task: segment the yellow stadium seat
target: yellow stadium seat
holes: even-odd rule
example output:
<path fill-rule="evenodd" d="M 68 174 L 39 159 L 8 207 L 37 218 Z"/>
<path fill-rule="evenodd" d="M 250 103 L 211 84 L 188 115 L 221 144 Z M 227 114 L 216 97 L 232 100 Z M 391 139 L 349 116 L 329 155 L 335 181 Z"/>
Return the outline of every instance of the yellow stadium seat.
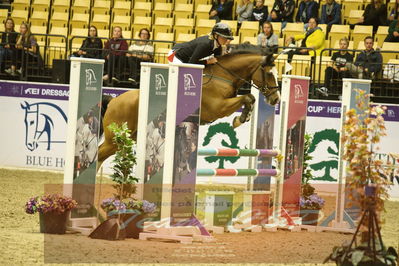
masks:
<path fill-rule="evenodd" d="M 347 21 L 350 20 L 348 21 L 352 21 L 352 16 L 356 13 L 352 13 L 352 11 L 362 11 L 363 7 L 363 0 L 344 0 L 342 4 L 342 10 L 341 12 L 343 17 L 347 23 L 352 23 Z M 355 24 L 357 22 L 356 20 Z M 364 13 L 363 11 L 362 14 Z"/>
<path fill-rule="evenodd" d="M 154 8 L 152 12 L 153 20 L 155 23 L 156 18 L 161 17 L 166 18 L 164 17 L 168 18 L 172 17 L 172 7 L 173 7 L 171 3 L 160 3 L 156 2 L 154 6 Z"/>
<path fill-rule="evenodd" d="M 175 5 L 180 4 L 193 4 L 194 1 L 190 0 L 174 0 L 174 3 Z"/>
<path fill-rule="evenodd" d="M 54 0 L 53 4 L 52 5 L 52 12 L 60 12 L 69 13 L 70 5 L 70 0 Z"/>
<path fill-rule="evenodd" d="M 114 16 L 113 20 L 112 27 L 117 26 L 118 26 L 122 27 L 124 31 L 129 31 L 131 27 L 129 26 L 131 26 L 130 21 L 131 23 L 131 18 L 130 16 L 126 16 L 116 15 L 118 16 Z"/>
<path fill-rule="evenodd" d="M 329 44 L 330 42 L 329 47 L 336 44 L 334 43 L 345 37 L 349 40 L 350 30 L 350 26 L 348 25 L 341 25 L 333 24 L 329 34 L 329 42 L 328 40 Z"/>
<path fill-rule="evenodd" d="M 320 27 L 325 35 L 327 34 L 327 24 L 318 24 L 318 27 Z"/>
<path fill-rule="evenodd" d="M 112 13 L 115 18 L 115 15 L 129 16 L 131 15 L 131 11 L 132 3 L 131 1 L 115 1 L 112 9 Z"/>
<path fill-rule="evenodd" d="M 216 20 L 202 19 L 201 19 L 197 21 L 196 28 L 196 35 L 197 37 L 208 34 L 210 33 L 212 29 L 216 22 Z"/>
<path fill-rule="evenodd" d="M 155 20 L 155 22 L 152 27 L 153 35 L 156 36 L 158 32 L 167 33 L 172 33 L 173 31 L 173 18 L 157 17 Z"/>
<path fill-rule="evenodd" d="M 181 33 L 191 34 L 193 32 L 194 26 L 194 19 L 181 18 L 177 18 L 175 22 L 174 29 L 175 36 L 177 39 L 177 36 Z"/>
<path fill-rule="evenodd" d="M 248 42 L 254 45 L 257 45 L 257 37 L 255 37 L 245 36 L 241 38 L 240 41 L 242 43 Z"/>
<path fill-rule="evenodd" d="M 237 29 L 238 25 L 236 20 L 221 20 L 221 22 L 226 24 L 229 25 L 232 31 L 233 35 L 236 35 L 237 31 Z"/>
<path fill-rule="evenodd" d="M 359 43 L 359 42 L 363 42 L 365 37 L 374 35 L 373 34 L 373 26 L 356 25 L 352 33 L 352 35 L 351 39 L 352 39 L 354 43 L 354 47 L 357 47 Z"/>
<path fill-rule="evenodd" d="M 66 27 L 58 27 L 51 25 L 50 24 L 50 29 L 49 34 L 52 35 L 62 35 L 66 37 L 68 36 L 68 28 Z M 50 40 L 53 42 L 57 43 L 66 42 L 66 39 L 62 37 L 58 36 L 48 36 L 48 40 Z"/>
<path fill-rule="evenodd" d="M 354 43 L 353 41 L 349 41 L 348 49 L 351 50 L 355 49 L 354 48 Z M 339 49 L 340 49 L 339 44 L 339 40 L 336 40 L 334 46 L 330 48 Z"/>
<path fill-rule="evenodd" d="M 34 34 L 46 34 L 47 32 L 47 27 L 45 26 L 38 26 L 32 25 L 30 28 L 31 33 Z"/>
<path fill-rule="evenodd" d="M 288 59 L 288 55 L 286 54 L 279 54 L 277 58 L 276 58 L 274 62 L 276 66 L 278 73 L 278 79 L 281 80 L 283 74 L 286 74 L 284 73 L 285 69 L 285 63 L 286 63 Z"/>
<path fill-rule="evenodd" d="M 273 28 L 274 34 L 276 34 L 280 39 L 281 35 L 281 31 L 282 31 L 281 27 L 282 23 L 278 22 L 271 22 Z M 263 30 L 264 29 L 259 30 L 262 32 Z"/>
<path fill-rule="evenodd" d="M 237 44 L 240 44 L 240 37 L 238 36 L 233 36 L 234 39 L 229 43 L 235 45 Z"/>
<path fill-rule="evenodd" d="M 193 4 L 186 4 L 178 3 L 180 4 L 175 4 L 174 12 L 173 12 L 175 19 L 182 18 L 192 18 L 193 12 Z"/>
<path fill-rule="evenodd" d="M 46 65 L 47 65 L 51 67 L 54 59 L 66 59 L 66 42 L 56 42 L 49 38 L 47 42 L 47 46 L 45 51 L 46 55 L 45 57 L 46 59 Z"/>
<path fill-rule="evenodd" d="M 21 24 L 23 22 L 28 22 L 28 15 L 29 11 L 27 10 L 18 10 L 14 9 L 11 14 L 11 16 L 16 24 Z"/>
<path fill-rule="evenodd" d="M 350 14 L 347 18 L 346 20 L 348 24 L 354 24 L 358 23 L 359 19 L 363 16 L 364 12 L 363 10 L 350 10 Z"/>
<path fill-rule="evenodd" d="M 90 24 L 91 25 L 93 25 L 97 27 L 97 29 L 109 29 L 110 19 L 110 15 L 96 14 L 95 13 Z"/>
<path fill-rule="evenodd" d="M 154 50 L 156 51 L 155 52 L 154 59 L 155 63 L 166 64 L 168 63 L 167 56 L 170 49 L 166 48 L 158 48 Z"/>
<path fill-rule="evenodd" d="M 86 28 L 74 28 L 71 30 L 71 34 L 69 35 L 74 36 L 88 36 L 88 29 Z"/>
<path fill-rule="evenodd" d="M 383 44 L 386 37 L 387 37 L 388 33 L 389 26 L 379 26 L 376 34 L 375 35 L 375 40 L 378 44 L 379 47 L 382 47 Z"/>
<path fill-rule="evenodd" d="M 212 5 L 212 0 L 194 0 L 194 4 L 196 8 L 198 5 Z M 208 13 L 210 10 L 209 8 Z"/>
<path fill-rule="evenodd" d="M 285 41 L 287 38 L 288 37 L 293 37 L 296 35 L 305 33 L 304 32 L 304 24 L 302 23 L 287 23 L 287 24 L 283 32 L 283 36 Z"/>
<path fill-rule="evenodd" d="M 47 11 L 33 11 L 33 12 L 30 17 L 29 20 L 31 24 L 31 25 L 44 26 L 48 25 L 48 20 L 49 12 Z"/>
<path fill-rule="evenodd" d="M 190 41 L 196 38 L 196 35 L 194 34 L 189 34 L 182 33 L 178 34 L 175 40 L 177 43 L 181 43 Z"/>
<path fill-rule="evenodd" d="M 311 56 L 309 55 L 294 55 L 292 60 L 291 64 L 293 68 L 291 72 L 292 75 L 306 76 L 310 76 L 311 72 Z"/>
<path fill-rule="evenodd" d="M 70 21 L 70 24 L 71 28 L 88 28 L 89 20 L 90 13 L 74 13 Z"/>
<path fill-rule="evenodd" d="M 159 41 L 168 41 L 172 42 L 174 41 L 174 37 L 173 33 L 166 33 L 158 32 L 155 36 L 154 40 Z M 166 43 L 158 42 L 154 42 L 155 49 L 160 48 L 164 48 L 171 49 L 173 45 L 172 43 Z"/>
<path fill-rule="evenodd" d="M 91 1 L 89 0 L 74 0 L 72 7 L 72 14 L 79 13 L 89 13 L 90 11 L 90 6 Z"/>
<path fill-rule="evenodd" d="M 49 12 L 50 4 L 50 0 L 33 0 L 31 6 L 31 10 L 34 11 L 45 11 Z"/>
<path fill-rule="evenodd" d="M 103 38 L 109 38 L 110 36 L 110 30 L 106 29 L 98 29 L 98 37 Z"/>
<path fill-rule="evenodd" d="M 133 36 L 138 36 L 137 35 L 133 35 L 140 30 L 140 29 L 145 28 L 149 29 L 151 32 L 152 19 L 151 17 L 147 17 L 135 16 L 134 19 L 132 26 L 132 31 L 131 29 Z M 136 37 L 132 37 L 134 38 Z"/>
<path fill-rule="evenodd" d="M 198 4 L 200 5 L 196 5 L 195 12 L 196 24 L 201 19 L 209 19 L 209 13 L 212 7 L 212 5 L 206 4 Z"/>
<path fill-rule="evenodd" d="M 62 27 L 67 27 L 68 25 L 69 14 L 68 13 L 60 12 L 54 12 L 51 17 L 51 19 L 50 21 L 53 26 Z"/>
<path fill-rule="evenodd" d="M 0 16 L 1 22 L 5 22 L 4 21 L 8 16 L 8 9 L 0 9 Z"/>
<path fill-rule="evenodd" d="M 95 15 L 109 15 L 110 13 L 111 1 L 103 0 L 95 0 L 93 5 L 92 8 L 92 16 Z"/>
<path fill-rule="evenodd" d="M 3 22 L 1 25 L 0 23 L 0 32 L 4 32 L 5 31 L 5 27 Z"/>
<path fill-rule="evenodd" d="M 239 34 L 241 39 L 245 37 L 255 37 L 258 35 L 259 31 L 259 22 L 257 21 L 243 21 L 241 26 Z"/>
<path fill-rule="evenodd" d="M 399 43 L 388 42 L 384 42 L 382 46 L 382 51 L 395 51 L 395 53 L 382 53 L 383 61 L 385 63 L 392 59 L 398 59 L 397 51 L 399 51 Z"/>
<path fill-rule="evenodd" d="M 134 17 L 138 16 L 143 17 L 147 17 L 151 16 L 152 4 L 149 2 L 135 2 L 133 11 Z"/>
<path fill-rule="evenodd" d="M 324 83 L 325 77 L 325 71 L 331 61 L 331 57 L 329 56 L 321 56 L 321 63 L 320 60 L 320 56 L 318 56 L 315 61 L 316 64 L 315 69 L 314 79 L 316 79 L 316 81 L 320 81 L 320 83 Z M 321 65 L 321 69 L 320 67 Z"/>
<path fill-rule="evenodd" d="M 30 6 L 30 0 L 14 0 L 11 5 L 11 9 L 12 11 L 17 10 L 29 10 Z"/>

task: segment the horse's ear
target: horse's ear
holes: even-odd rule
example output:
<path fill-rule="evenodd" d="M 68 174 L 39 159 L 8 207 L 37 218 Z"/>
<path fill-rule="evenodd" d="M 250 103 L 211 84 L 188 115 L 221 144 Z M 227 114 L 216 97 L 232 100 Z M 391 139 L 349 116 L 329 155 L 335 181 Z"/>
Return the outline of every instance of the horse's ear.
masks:
<path fill-rule="evenodd" d="M 29 105 L 25 100 L 23 105 L 23 103 L 20 104 L 22 109 L 26 109 L 29 110 Z"/>

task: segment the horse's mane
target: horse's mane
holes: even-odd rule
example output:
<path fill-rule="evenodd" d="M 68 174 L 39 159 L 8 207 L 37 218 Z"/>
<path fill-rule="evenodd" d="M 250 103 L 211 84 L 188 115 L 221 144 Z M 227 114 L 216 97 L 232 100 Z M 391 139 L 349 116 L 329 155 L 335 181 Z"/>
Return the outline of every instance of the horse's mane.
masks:
<path fill-rule="evenodd" d="M 229 55 L 242 54 L 259 54 L 265 56 L 272 54 L 274 53 L 270 50 L 270 49 L 248 43 L 244 43 L 240 44 L 232 45 L 229 46 L 230 52 L 229 50 Z"/>

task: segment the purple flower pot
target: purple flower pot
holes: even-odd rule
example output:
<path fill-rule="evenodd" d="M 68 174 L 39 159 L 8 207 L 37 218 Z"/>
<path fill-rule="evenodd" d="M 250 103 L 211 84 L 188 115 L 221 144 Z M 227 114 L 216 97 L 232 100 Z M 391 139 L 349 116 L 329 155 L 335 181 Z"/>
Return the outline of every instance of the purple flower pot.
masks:
<path fill-rule="evenodd" d="M 302 219 L 302 224 L 305 225 L 310 225 L 317 226 L 319 213 L 319 210 L 301 209 L 300 212 L 300 216 Z"/>

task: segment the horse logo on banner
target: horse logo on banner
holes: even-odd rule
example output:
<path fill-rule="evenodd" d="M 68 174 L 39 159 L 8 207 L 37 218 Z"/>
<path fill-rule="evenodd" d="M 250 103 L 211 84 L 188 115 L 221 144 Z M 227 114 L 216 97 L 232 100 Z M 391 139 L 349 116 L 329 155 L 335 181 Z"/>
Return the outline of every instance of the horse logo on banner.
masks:
<path fill-rule="evenodd" d="M 162 74 L 155 74 L 155 88 L 156 90 L 160 90 L 167 87 L 166 84 L 164 77 Z"/>
<path fill-rule="evenodd" d="M 193 74 L 184 74 L 184 90 L 188 90 L 192 89 L 196 87 L 196 85 L 194 81 L 194 79 L 192 75 Z"/>
<path fill-rule="evenodd" d="M 85 70 L 86 78 L 86 86 L 91 86 L 91 85 L 96 83 L 97 81 L 94 71 L 94 70 L 89 68 Z"/>
<path fill-rule="evenodd" d="M 51 146 L 51 143 L 65 143 L 65 140 L 56 140 L 52 139 L 53 131 L 54 128 L 59 121 L 63 121 L 67 124 L 67 117 L 62 109 L 58 106 L 52 103 L 46 102 L 33 103 L 31 104 L 25 101 L 21 103 L 21 107 L 25 112 L 25 145 L 28 150 L 33 151 L 38 148 L 40 143 L 47 143 L 47 150 L 50 150 Z M 59 119 L 54 119 L 58 116 L 62 117 Z"/>

